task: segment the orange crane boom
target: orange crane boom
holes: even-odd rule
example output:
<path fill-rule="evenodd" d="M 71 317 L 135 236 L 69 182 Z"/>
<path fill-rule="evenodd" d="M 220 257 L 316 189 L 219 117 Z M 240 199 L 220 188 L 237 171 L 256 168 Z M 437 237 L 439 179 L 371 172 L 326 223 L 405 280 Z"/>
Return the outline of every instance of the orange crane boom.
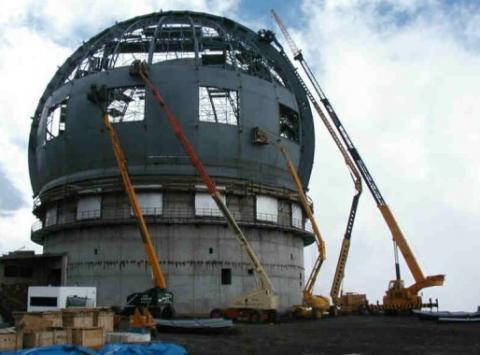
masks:
<path fill-rule="evenodd" d="M 348 219 L 334 276 L 330 293 L 334 304 L 339 304 L 340 300 L 340 289 L 344 278 L 346 265 L 349 251 L 352 232 L 359 200 L 362 193 L 362 180 L 359 172 L 347 151 L 337 135 L 330 122 L 322 110 L 316 99 L 297 71 L 294 72 L 299 80 L 315 110 L 319 116 L 341 154 L 349 170 L 350 175 L 353 181 L 356 192 L 352 200 L 351 206 Z M 295 59 L 302 56 L 301 51 L 297 46 L 277 14 L 274 10 L 271 10 L 272 15 L 284 35 Z M 277 44 L 281 47 L 278 41 Z"/>
<path fill-rule="evenodd" d="M 218 316 L 222 315 L 236 319 L 244 316 L 253 321 L 272 320 L 276 319 L 276 311 L 278 307 L 278 296 L 276 296 L 271 282 L 261 263 L 253 249 L 221 197 L 216 187 L 182 129 L 173 112 L 161 96 L 159 92 L 148 78 L 145 63 L 135 60 L 130 69 L 130 74 L 139 76 L 148 88 L 159 105 L 161 110 L 165 113 L 168 121 L 178 140 L 189 157 L 192 164 L 199 174 L 201 179 L 205 184 L 210 195 L 215 202 L 225 218 L 235 237 L 239 242 L 242 249 L 247 255 L 252 265 L 255 272 L 256 278 L 259 283 L 258 288 L 249 294 L 243 295 L 232 302 L 233 306 L 226 310 L 222 311 L 216 309 L 211 312 Z"/>
<path fill-rule="evenodd" d="M 111 139 L 113 151 L 126 193 L 134 215 L 137 221 L 138 226 L 147 257 L 149 263 L 152 271 L 154 286 L 162 289 L 166 289 L 166 281 L 158 260 L 152 240 L 136 196 L 136 194 L 128 172 L 128 167 L 121 147 L 120 142 L 115 130 L 109 120 L 107 112 L 102 115 L 102 121 Z"/>
<path fill-rule="evenodd" d="M 312 71 L 304 59 L 302 54 L 291 37 L 276 13 L 272 9 L 272 14 L 279 25 L 282 32 L 285 36 L 295 58 L 299 62 L 314 88 L 331 120 L 335 126 L 340 136 L 356 166 L 359 170 L 369 189 L 391 233 L 394 244 L 395 256 L 396 283 L 391 284 L 384 299 L 384 306 L 388 307 L 392 306 L 395 310 L 421 307 L 421 299 L 416 296 L 418 291 L 426 287 L 437 286 L 443 285 L 444 279 L 444 275 L 435 275 L 425 277 L 413 254 L 390 209 L 384 199 L 359 153 L 348 135 L 346 130 L 340 121 L 335 111 L 321 88 Z M 414 284 L 407 288 L 403 288 L 403 281 L 401 281 L 397 247 L 399 248 L 411 273 L 415 280 Z M 399 291 L 404 295 L 396 297 L 394 291 Z"/>
<path fill-rule="evenodd" d="M 167 290 L 167 286 L 165 277 L 161 269 L 150 234 L 137 198 L 134 187 L 129 176 L 128 167 L 119 138 L 109 119 L 109 117 L 104 105 L 108 99 L 108 95 L 104 86 L 99 89 L 95 86 L 92 86 L 91 91 L 86 95 L 90 101 L 99 106 L 102 111 L 102 122 L 109 136 L 116 163 L 121 176 L 122 182 L 139 229 L 144 248 L 152 274 L 153 282 L 153 288 L 140 292 L 133 293 L 127 297 L 127 304 L 126 309 L 127 313 L 132 313 L 135 309 L 135 314 L 139 315 L 137 307 L 146 308 L 148 314 L 150 314 L 148 310 L 157 317 L 168 318 L 172 318 L 175 313 L 173 302 L 173 293 Z"/>

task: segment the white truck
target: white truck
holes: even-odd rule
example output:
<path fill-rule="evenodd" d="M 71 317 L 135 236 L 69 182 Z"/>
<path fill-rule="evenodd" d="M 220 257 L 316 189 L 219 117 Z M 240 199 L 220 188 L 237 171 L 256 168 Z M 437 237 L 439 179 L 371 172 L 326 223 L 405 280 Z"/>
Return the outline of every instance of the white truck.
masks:
<path fill-rule="evenodd" d="M 76 287 L 62 286 L 58 287 L 50 286 L 32 286 L 28 288 L 28 298 L 27 311 L 30 312 L 43 311 L 58 310 L 63 308 L 80 307 L 96 307 L 96 287 Z"/>

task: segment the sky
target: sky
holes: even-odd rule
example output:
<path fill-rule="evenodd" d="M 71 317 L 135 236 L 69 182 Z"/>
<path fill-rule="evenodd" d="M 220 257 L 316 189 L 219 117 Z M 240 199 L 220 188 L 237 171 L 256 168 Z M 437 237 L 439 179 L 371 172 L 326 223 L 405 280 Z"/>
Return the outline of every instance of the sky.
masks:
<path fill-rule="evenodd" d="M 31 118 L 40 96 L 59 65 L 84 41 L 117 21 L 160 10 L 191 10 L 208 12 L 228 17 L 253 29 L 270 28 L 283 40 L 268 11 L 274 7 L 300 48 L 361 154 L 395 216 L 425 274 L 446 274 L 445 286 L 422 290 L 424 298 L 438 298 L 442 310 L 475 310 L 480 304 L 480 284 L 478 280 L 480 241 L 480 167 L 477 149 L 480 138 L 480 84 L 480 5 L 479 1 L 389 0 L 312 0 L 290 1 L 218 0 L 139 0 L 134 2 L 122 0 L 90 1 L 18 0 L 3 3 L 0 21 L 0 130 L 0 253 L 20 249 L 42 250 L 30 241 L 32 194 L 28 173 L 27 148 Z M 328 296 L 354 189 L 342 158 L 320 121 L 315 118 L 316 149 L 314 167 L 308 191 L 315 204 L 315 214 L 327 246 L 327 258 L 315 288 L 318 293 Z M 371 303 L 381 299 L 390 279 L 394 278 L 393 248 L 389 231 L 365 186 L 354 228 L 343 290 L 366 293 Z M 305 249 L 306 268 L 310 268 L 316 255 L 315 246 Z M 408 286 L 413 280 L 402 260 L 402 275 Z"/>

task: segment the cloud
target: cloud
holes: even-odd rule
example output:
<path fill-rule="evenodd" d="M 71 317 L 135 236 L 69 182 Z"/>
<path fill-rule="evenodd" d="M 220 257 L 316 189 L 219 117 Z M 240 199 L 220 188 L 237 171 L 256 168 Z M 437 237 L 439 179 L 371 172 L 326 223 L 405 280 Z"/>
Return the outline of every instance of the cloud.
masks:
<path fill-rule="evenodd" d="M 477 149 L 480 139 L 479 62 L 480 14 L 478 3 L 473 1 L 450 2 L 409 0 L 390 1 L 306 0 L 301 2 L 301 13 L 297 15 L 279 13 L 280 17 L 292 20 L 285 23 L 300 47 L 357 146 L 394 213 L 425 274 L 447 273 L 447 281 L 445 287 L 424 290 L 425 297 L 439 297 L 442 308 L 472 309 L 477 306 L 480 289 L 473 271 L 478 269 L 480 194 L 480 167 Z M 31 190 L 28 178 L 27 148 L 30 120 L 40 96 L 58 66 L 84 41 L 115 22 L 158 10 L 187 9 L 217 13 L 256 27 L 263 27 L 264 13 L 257 18 L 244 18 L 239 0 L 136 1 L 133 7 L 131 1 L 47 1 L 18 0 L 4 3 L 0 16 L 0 74 L 3 84 L 0 89 L 0 177 L 9 179 L 0 190 L 5 194 L 6 186 L 20 193 L 20 201 L 31 201 Z M 310 194 L 315 203 L 317 219 L 327 243 L 327 260 L 321 274 L 317 291 L 328 295 L 354 189 L 343 161 L 320 122 L 316 121 L 317 148 L 313 175 L 310 184 Z M 392 242 L 388 231 L 365 186 L 355 225 L 344 290 L 366 292 L 372 302 L 381 298 L 389 280 L 394 276 Z M 1 252 L 23 247 L 42 249 L 30 242 L 30 226 L 34 220 L 30 208 L 20 205 L 10 216 L 0 216 Z M 306 251 L 307 263 L 311 264 L 316 252 L 313 246 Z M 402 260 L 403 277 L 409 282 L 413 281 Z"/>
<path fill-rule="evenodd" d="M 480 211 L 478 182 L 480 178 L 479 159 L 476 152 L 480 135 L 480 115 L 478 78 L 480 73 L 478 11 L 472 11 L 473 3 L 465 2 L 449 5 L 435 1 L 303 1 L 302 27 L 286 23 L 303 50 L 306 57 L 361 154 L 394 213 L 425 274 L 447 273 L 447 282 L 443 288 L 424 289 L 424 297 L 439 297 L 443 308 L 476 308 L 479 301 L 459 295 L 480 294 L 480 286 L 464 271 L 477 269 L 478 229 L 475 225 Z M 317 290 L 323 294 L 328 294 L 344 230 L 353 188 L 343 161 L 321 123 L 316 121 L 317 146 L 315 164 L 309 192 L 316 204 L 316 214 L 327 241 L 328 258 Z M 366 292 L 372 301 L 381 300 L 389 279 L 394 278 L 393 255 L 391 237 L 365 186 L 355 225 L 344 290 Z M 402 260 L 403 277 L 409 282 L 414 282 Z M 307 254 L 308 264 L 313 259 Z"/>
<path fill-rule="evenodd" d="M 2 81 L 0 88 L 0 149 L 0 171 L 1 175 L 0 190 L 3 212 L 0 217 L 0 228 L 2 232 L 2 243 L 0 247 L 0 252 L 5 252 L 23 246 L 39 251 L 41 248 L 30 241 L 30 227 L 34 219 L 31 212 L 31 190 L 28 170 L 27 149 L 30 126 L 32 116 L 39 98 L 56 69 L 66 58 L 70 54 L 71 49 L 60 46 L 47 37 L 39 34 L 32 29 L 16 23 L 16 18 L 2 19 L 0 27 L 0 74 Z M 17 8 L 10 13 L 11 17 L 22 12 Z"/>
<path fill-rule="evenodd" d="M 2 186 L 2 189 L 0 189 L 0 216 L 8 216 L 13 214 L 14 212 L 23 207 L 27 205 L 22 194 L 11 182 L 5 174 L 2 168 L 0 166 L 0 186 Z"/>
<path fill-rule="evenodd" d="M 26 206 L 24 201 L 33 201 L 29 178 L 27 150 L 31 119 L 38 101 L 46 86 L 57 69 L 82 42 L 118 21 L 161 10 L 181 10 L 185 9 L 221 14 L 226 14 L 236 11 L 239 2 L 235 0 L 176 0 L 158 1 L 140 0 L 133 3 L 122 0 L 92 1 L 60 1 L 48 0 L 40 2 L 32 0 L 19 0 L 4 3 L 0 15 L 0 73 L 3 82 L 0 88 L 0 176 L 1 209 L 11 211 L 0 214 L 0 230 L 2 230 L 2 242 L 0 246 L 0 253 L 23 246 L 40 251 L 40 247 L 30 241 L 30 227 L 34 221 L 31 211 L 30 203 Z"/>
<path fill-rule="evenodd" d="M 239 0 L 159 0 L 137 0 L 134 4 L 130 1 L 124 0 L 106 0 L 102 1 L 88 0 L 73 0 L 69 1 L 47 0 L 40 2 L 33 0 L 24 0 L 19 2 L 24 6 L 12 5 L 12 14 L 5 17 L 8 21 L 21 24 L 33 29 L 37 32 L 47 36 L 61 46 L 76 47 L 98 32 L 119 22 L 138 16 L 158 11 L 183 10 L 200 11 L 223 15 L 236 10 L 239 4 Z"/>

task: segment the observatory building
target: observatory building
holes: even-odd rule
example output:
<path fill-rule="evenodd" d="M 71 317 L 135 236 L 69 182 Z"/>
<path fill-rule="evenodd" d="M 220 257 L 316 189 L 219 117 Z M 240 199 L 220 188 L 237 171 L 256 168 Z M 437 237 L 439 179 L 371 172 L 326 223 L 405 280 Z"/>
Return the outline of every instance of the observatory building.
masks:
<path fill-rule="evenodd" d="M 270 141 L 286 146 L 304 185 L 308 186 L 314 155 L 314 133 L 312 116 L 305 93 L 291 64 L 271 36 L 255 32 L 229 19 L 202 13 L 173 11 L 149 14 L 118 23 L 88 40 L 69 57 L 52 78 L 40 100 L 32 121 L 29 143 L 29 165 L 31 182 L 35 198 L 33 212 L 39 220 L 32 228 L 31 240 L 43 246 L 44 252 L 65 256 L 60 278 L 65 285 L 97 286 L 98 304 L 124 306 L 127 295 L 151 288 L 151 274 L 136 223 L 123 188 L 108 135 L 102 124 L 100 109 L 86 98 L 93 86 L 107 88 L 107 111 L 121 141 L 133 182 L 170 290 L 174 293 L 176 312 L 186 314 L 206 314 L 213 308 L 223 306 L 255 286 L 255 274 L 217 207 L 210 197 L 158 106 L 139 78 L 129 75 L 129 67 L 136 58 L 147 62 L 150 78 L 177 117 L 185 132 L 236 219 L 254 248 L 280 297 L 280 310 L 301 302 L 304 279 L 303 247 L 313 242 L 313 235 L 305 228 L 304 217 L 284 159 L 274 144 L 267 144 L 254 133 L 259 129 L 268 134 Z"/>

